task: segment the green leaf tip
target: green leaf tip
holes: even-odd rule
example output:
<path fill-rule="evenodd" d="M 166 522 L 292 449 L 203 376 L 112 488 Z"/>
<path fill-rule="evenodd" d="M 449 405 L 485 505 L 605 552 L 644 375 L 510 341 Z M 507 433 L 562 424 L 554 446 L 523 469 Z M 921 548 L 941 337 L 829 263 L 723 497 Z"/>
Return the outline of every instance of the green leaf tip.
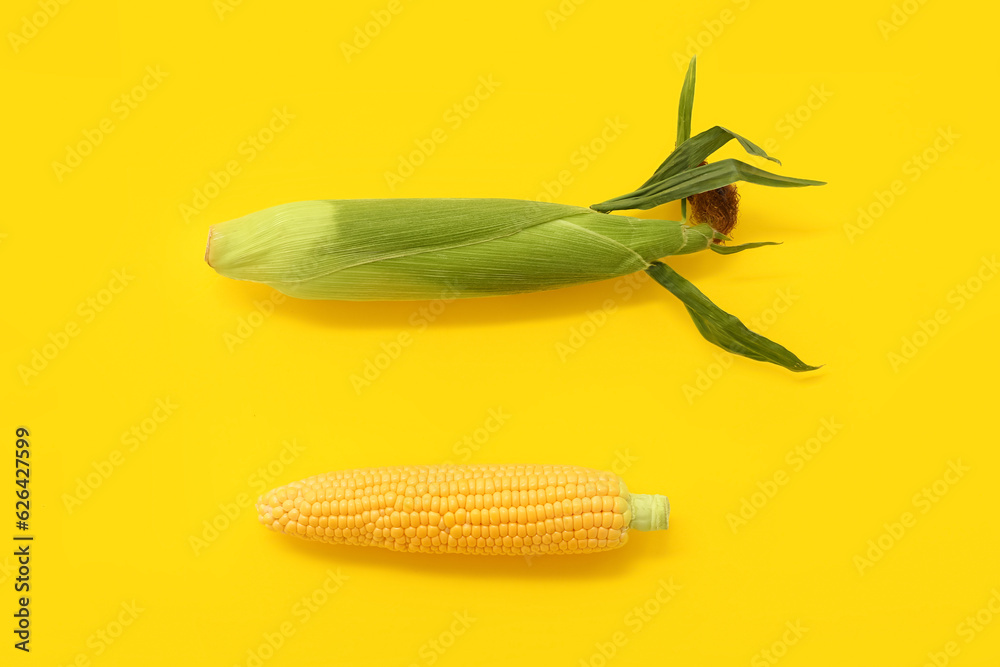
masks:
<path fill-rule="evenodd" d="M 706 340 L 732 353 L 752 359 L 776 364 L 794 372 L 814 371 L 820 367 L 806 364 L 786 348 L 750 330 L 736 317 L 722 310 L 691 283 L 661 262 L 653 262 L 646 272 L 683 302 L 699 331 Z"/>
<path fill-rule="evenodd" d="M 756 242 L 748 243 L 732 246 L 724 246 L 717 244 L 713 244 L 709 246 L 712 251 L 722 255 L 728 255 L 759 247 L 771 245 L 781 245 L 781 242 Z"/>
<path fill-rule="evenodd" d="M 680 96 L 678 110 L 678 120 L 676 146 L 679 147 L 690 138 L 696 74 L 696 60 L 697 56 L 692 56 L 685 77 Z"/>

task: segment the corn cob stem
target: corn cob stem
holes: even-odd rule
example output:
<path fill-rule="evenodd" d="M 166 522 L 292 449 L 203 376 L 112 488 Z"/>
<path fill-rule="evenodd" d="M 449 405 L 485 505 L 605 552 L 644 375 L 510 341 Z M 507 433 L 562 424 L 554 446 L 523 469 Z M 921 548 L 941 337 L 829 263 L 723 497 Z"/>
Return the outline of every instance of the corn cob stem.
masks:
<path fill-rule="evenodd" d="M 668 498 L 662 495 L 652 494 L 630 494 L 629 503 L 632 515 L 631 528 L 636 530 L 645 531 L 666 530 L 668 526 L 670 507 Z"/>

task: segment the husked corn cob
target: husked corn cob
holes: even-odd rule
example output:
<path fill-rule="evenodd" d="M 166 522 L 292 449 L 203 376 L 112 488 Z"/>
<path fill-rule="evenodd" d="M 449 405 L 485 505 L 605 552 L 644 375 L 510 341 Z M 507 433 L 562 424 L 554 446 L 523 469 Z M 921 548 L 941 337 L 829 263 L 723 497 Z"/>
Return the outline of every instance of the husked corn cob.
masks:
<path fill-rule="evenodd" d="M 307 539 L 339 544 L 372 545 L 398 551 L 503 555 L 536 555 L 552 553 L 586 553 L 613 549 L 626 543 L 629 529 L 656 530 L 667 528 L 669 505 L 666 496 L 631 494 L 622 480 L 614 473 L 573 466 L 531 465 L 459 465 L 451 466 L 406 466 L 345 470 L 315 476 L 268 491 L 257 501 L 258 519 L 269 529 Z"/>

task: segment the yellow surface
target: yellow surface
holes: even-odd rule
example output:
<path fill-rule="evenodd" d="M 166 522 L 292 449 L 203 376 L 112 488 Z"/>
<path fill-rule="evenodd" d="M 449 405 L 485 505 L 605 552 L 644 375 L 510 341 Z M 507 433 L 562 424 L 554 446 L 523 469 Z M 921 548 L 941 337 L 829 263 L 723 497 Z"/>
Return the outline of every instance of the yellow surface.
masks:
<path fill-rule="evenodd" d="M 19 424 L 32 431 L 32 653 L 13 649 L 13 487 L 11 466 L 3 482 L 3 664 L 158 665 L 605 665 L 995 665 L 1000 649 L 996 403 L 998 300 L 994 183 L 998 9 L 991 4 L 883 1 L 812 5 L 795 2 L 629 3 L 335 3 L 331 6 L 209 0 L 171 4 L 14 0 L 3 7 L 4 206 L 0 262 L 4 284 L 2 425 L 10 457 Z M 738 241 L 781 240 L 785 245 L 727 257 L 704 253 L 670 262 L 712 298 L 823 370 L 805 375 L 723 355 L 701 339 L 678 301 L 649 281 L 604 283 L 544 294 L 453 303 L 310 303 L 278 299 L 268 288 L 221 279 L 201 261 L 208 225 L 277 203 L 310 198 L 462 196 L 545 197 L 584 206 L 627 191 L 645 179 L 671 147 L 683 61 L 700 50 L 695 130 L 721 123 L 757 141 L 784 161 L 783 174 L 829 181 L 823 188 L 784 191 L 745 186 Z M 259 527 L 250 503 L 265 488 L 335 468 L 448 461 L 547 462 L 616 469 L 636 492 L 669 494 L 673 510 L 669 531 L 635 535 L 622 550 L 587 556 L 528 560 L 401 554 L 297 542 Z M 363 48 L 344 49 L 373 18 L 386 22 Z"/>

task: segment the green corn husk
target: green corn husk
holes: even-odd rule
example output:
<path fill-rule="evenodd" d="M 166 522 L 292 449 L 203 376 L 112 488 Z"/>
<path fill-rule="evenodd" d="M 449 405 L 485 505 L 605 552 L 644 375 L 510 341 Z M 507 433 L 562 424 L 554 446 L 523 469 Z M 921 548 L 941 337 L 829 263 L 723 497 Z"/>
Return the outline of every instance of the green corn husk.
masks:
<path fill-rule="evenodd" d="M 263 282 L 290 296 L 308 299 L 365 300 L 420 300 L 507 295 L 555 289 L 618 277 L 646 269 L 659 258 L 707 249 L 716 236 L 709 224 L 690 226 L 680 222 L 613 216 L 562 204 L 501 199 L 394 199 L 309 201 L 281 205 L 212 227 L 207 260 L 218 272 L 230 278 Z"/>
<path fill-rule="evenodd" d="M 756 145 L 719 125 L 691 137 L 690 126 L 696 69 L 693 58 L 680 97 L 676 149 L 636 191 L 584 208 L 554 203 L 505 199 L 407 199 L 306 201 L 280 205 L 212 226 L 205 258 L 218 273 L 231 278 L 265 283 L 295 298 L 363 301 L 448 299 L 507 295 L 557 289 L 645 271 L 683 301 L 704 338 L 731 352 L 798 371 L 814 370 L 783 347 L 747 329 L 738 319 L 722 310 L 659 259 L 708 249 L 726 255 L 772 243 L 758 242 L 723 247 L 737 210 L 721 211 L 716 219 L 687 221 L 687 199 L 727 190 L 720 202 L 738 201 L 733 183 L 739 180 L 776 187 L 800 187 L 822 183 L 780 176 L 732 159 L 706 164 L 706 158 L 734 138 L 750 154 L 776 161 Z M 658 220 L 607 214 L 616 210 L 644 209 L 681 199 L 683 221 Z M 693 206 L 696 216 L 717 210 L 719 206 Z"/>

